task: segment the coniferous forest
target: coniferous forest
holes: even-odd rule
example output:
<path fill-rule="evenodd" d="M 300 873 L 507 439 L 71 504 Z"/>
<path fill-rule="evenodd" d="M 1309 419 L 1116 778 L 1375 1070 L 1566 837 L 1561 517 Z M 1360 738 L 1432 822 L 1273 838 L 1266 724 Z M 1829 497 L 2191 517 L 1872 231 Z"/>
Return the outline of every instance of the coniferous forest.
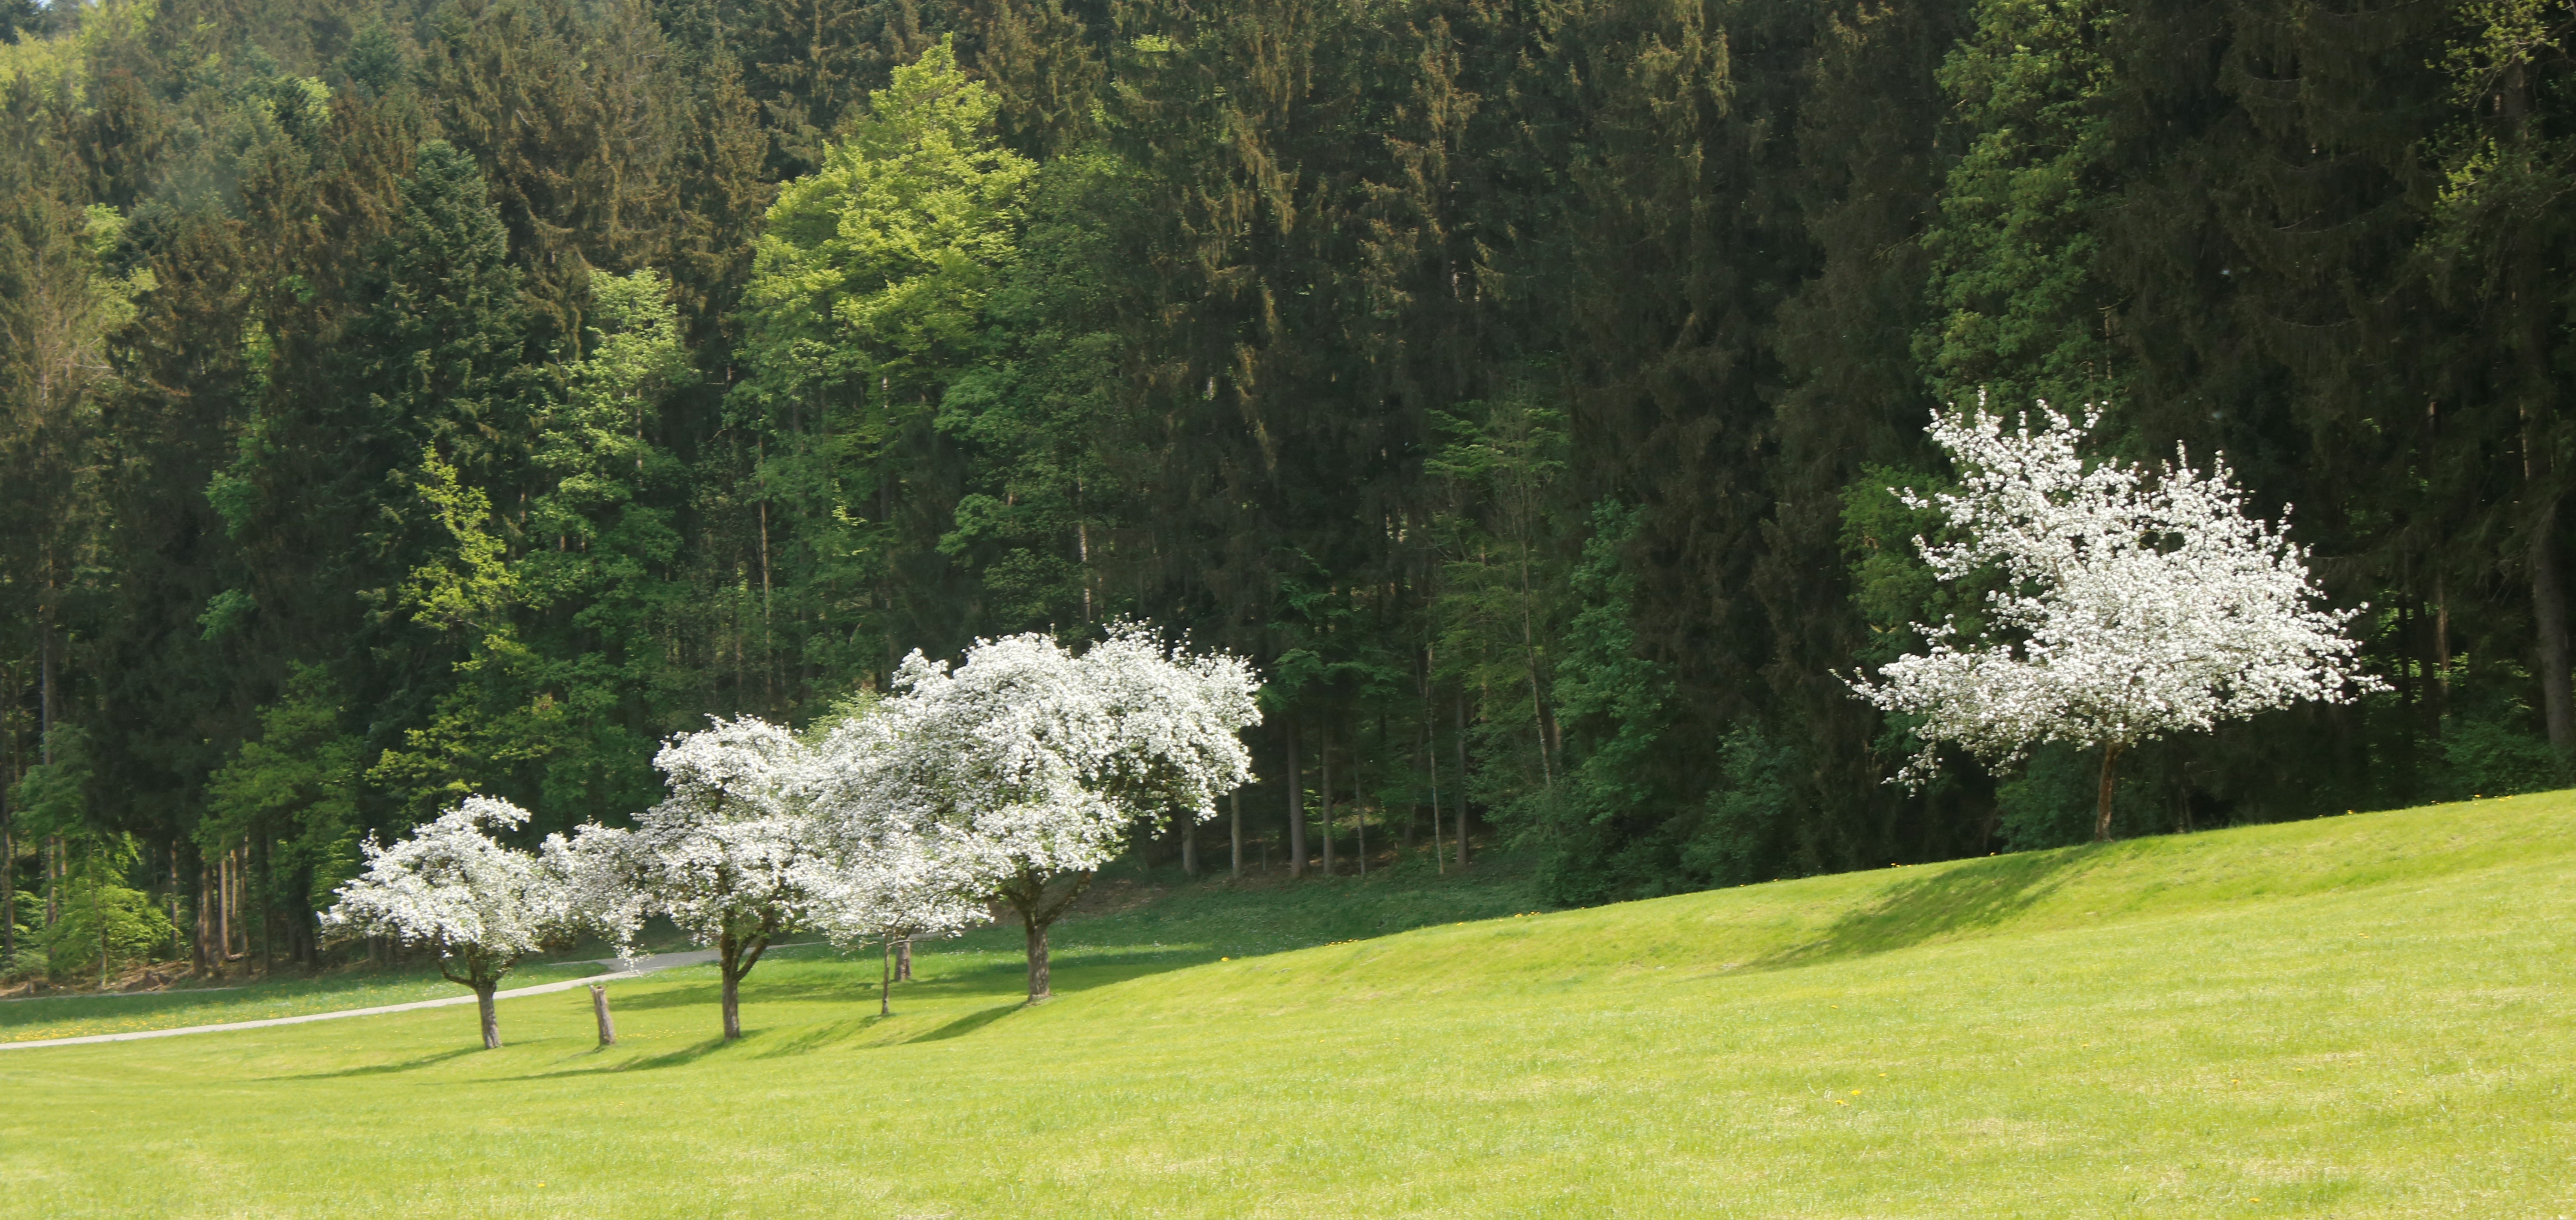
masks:
<path fill-rule="evenodd" d="M 2264 515 L 2282 515 L 2388 690 L 2140 746 L 2121 767 L 2118 833 L 2163 833 L 2554 786 L 2576 746 L 2563 497 L 2576 473 L 2576 322 L 2572 9 L 2553 0 L 1924 0 L 59 0 L 0 0 L 0 821 L 11 969 L 81 970 L 126 946 L 189 940 L 197 957 L 319 963 L 315 918 L 361 853 L 479 792 L 534 810 L 529 835 L 626 817 L 656 799 L 655 745 L 720 713 L 808 724 L 881 690 L 901 658 L 1033 629 L 1080 641 L 1132 617 L 1251 659 L 1268 682 L 1238 820 L 1252 858 L 1340 875 L 1432 849 L 1522 852 L 1569 904 L 2079 841 L 2093 832 L 2095 762 L 2057 746 L 2000 775 L 1961 761 L 1919 790 L 1887 783 L 1918 744 L 1847 685 L 1975 598 L 1931 579 L 1912 543 L 1935 522 L 1888 493 L 1951 477 L 1924 429 L 1940 403 L 2097 405 L 2106 458 L 2225 457 Z M 1148 860 L 1224 868 L 1225 826 L 1138 841 Z"/>

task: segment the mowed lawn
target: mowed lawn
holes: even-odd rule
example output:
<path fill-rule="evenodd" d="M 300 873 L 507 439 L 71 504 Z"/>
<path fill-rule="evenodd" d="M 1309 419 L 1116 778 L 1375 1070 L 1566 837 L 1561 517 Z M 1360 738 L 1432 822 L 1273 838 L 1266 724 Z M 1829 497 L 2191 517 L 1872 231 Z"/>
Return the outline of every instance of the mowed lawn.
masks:
<path fill-rule="evenodd" d="M 1301 950 L 1232 956 L 1222 903 L 1206 900 L 1207 938 L 1180 917 L 1156 926 L 1170 941 L 1085 954 L 1077 923 L 1055 1003 L 1018 1008 L 1019 965 L 988 933 L 965 950 L 926 954 L 893 1019 L 875 1017 L 875 962 L 764 962 L 746 990 L 746 1039 L 719 1045 L 712 975 L 700 969 L 614 987 L 622 1045 L 594 1049 L 586 990 L 504 1003 L 504 1051 L 478 1050 L 470 1008 L 128 1044 L 0 1051 L 0 1213 L 12 1215 L 931 1216 L 2576 1216 L 2576 798 L 2553 794 L 1763 885 L 1565 913 L 1457 923 Z"/>

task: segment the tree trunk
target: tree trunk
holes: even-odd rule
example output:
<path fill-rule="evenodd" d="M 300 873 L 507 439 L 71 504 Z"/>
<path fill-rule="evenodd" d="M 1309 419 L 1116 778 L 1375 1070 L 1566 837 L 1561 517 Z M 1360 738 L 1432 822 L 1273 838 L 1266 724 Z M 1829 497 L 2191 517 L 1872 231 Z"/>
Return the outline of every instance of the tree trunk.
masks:
<path fill-rule="evenodd" d="M 54 744 L 50 736 L 54 725 L 56 701 L 55 658 L 52 646 L 52 626 L 50 598 L 38 606 L 39 678 L 39 756 L 41 765 L 51 766 L 54 761 Z M 46 584 L 50 593 L 51 577 L 51 552 L 49 548 L 45 553 Z"/>
<path fill-rule="evenodd" d="M 888 937 L 881 945 L 880 1017 L 890 1016 L 890 988 L 893 977 L 892 959 L 894 938 Z"/>
<path fill-rule="evenodd" d="M 1028 1004 L 1036 1004 L 1051 998 L 1051 982 L 1047 924 L 1024 913 L 1027 953 Z"/>
<path fill-rule="evenodd" d="M 2541 264 L 2531 251 L 2507 251 L 2506 268 L 2518 342 L 2511 344 L 2522 376 L 2520 411 L 2525 482 L 2524 501 L 2530 516 L 2527 558 L 2535 619 L 2535 642 L 2547 738 L 2564 766 L 2576 755 L 2576 694 L 2571 693 L 2566 595 L 2558 542 L 2559 492 L 2555 470 L 2557 435 L 2554 404 L 2557 381 L 2549 364 L 2549 293 L 2543 285 Z M 2515 147 L 2527 150 L 2530 141 L 2531 85 L 2523 60 L 2511 62 L 2496 94 Z"/>
<path fill-rule="evenodd" d="M 212 875 L 201 849 L 200 860 L 199 894 L 195 916 L 195 965 L 201 969 L 209 969 L 216 958 L 209 951 L 212 936 L 213 896 Z"/>
<path fill-rule="evenodd" d="M 2096 833 L 2093 841 L 2100 843 L 2109 841 L 2112 822 L 2115 764 L 2123 749 L 2119 743 L 2105 744 L 2099 784 Z"/>
<path fill-rule="evenodd" d="M 1047 894 L 1047 878 L 1026 870 L 999 889 L 998 897 L 1022 917 L 1026 934 L 1029 990 L 1028 1004 L 1037 1004 L 1051 998 L 1050 964 L 1047 929 L 1078 900 L 1096 875 L 1089 872 L 1073 874 L 1070 886 L 1051 900 Z"/>
<path fill-rule="evenodd" d="M 2554 496 L 2535 513 L 2528 551 L 2536 634 L 2536 650 L 2548 742 L 2563 759 L 2576 754 L 2576 689 L 2571 689 L 2567 599 L 2557 537 L 2558 506 Z"/>
<path fill-rule="evenodd" d="M 1436 874 L 1445 875 L 1446 869 L 1445 851 L 1441 826 L 1443 807 L 1439 787 L 1436 733 L 1431 728 L 1434 706 L 1426 699 L 1425 718 L 1423 729 L 1423 755 L 1428 767 L 1430 807 L 1430 826 Z"/>
<path fill-rule="evenodd" d="M 5 965 L 15 952 L 15 861 L 12 831 L 14 812 L 10 797 L 17 782 L 15 736 L 0 724 L 0 965 Z M 16 673 L 14 665 L 9 669 L 10 689 L 15 691 Z"/>
<path fill-rule="evenodd" d="M 1243 865 L 1243 835 L 1240 808 L 1240 789 L 1229 794 L 1229 823 L 1231 846 L 1229 879 L 1239 879 Z M 5 828 L 0 828 L 0 834 L 5 834 Z"/>
<path fill-rule="evenodd" d="M 1353 800 L 1351 806 L 1354 817 L 1356 858 L 1358 875 L 1365 877 L 1369 858 L 1366 837 L 1366 816 L 1370 808 L 1360 799 L 1362 787 L 1357 769 L 1357 753 L 1355 749 L 1354 753 Z"/>
<path fill-rule="evenodd" d="M 172 948 L 174 961 L 182 949 L 180 917 L 180 908 L 178 897 L 182 883 L 176 838 L 169 844 L 169 891 L 168 896 L 169 916 L 173 932 Z M 0 860 L 6 860 L 5 831 L 0 831 Z"/>
<path fill-rule="evenodd" d="M 1372 807 L 1366 798 L 1365 754 L 1355 732 L 1352 739 L 1350 760 L 1353 814 L 1355 833 L 1355 847 L 1358 876 L 1366 876 L 1369 854 L 1366 839 L 1367 816 Z M 1379 740 L 1383 741 L 1383 724 L 1381 720 Z"/>
<path fill-rule="evenodd" d="M 909 935 L 897 941 L 895 946 L 894 981 L 903 982 L 913 981 L 913 940 Z"/>
<path fill-rule="evenodd" d="M 1455 702 L 1457 738 L 1456 742 L 1459 800 L 1456 828 L 1457 863 L 1462 872 L 1470 866 L 1469 830 L 1467 722 L 1464 690 L 1462 685 Z"/>
<path fill-rule="evenodd" d="M 2450 620 L 2444 577 L 2437 571 L 2435 579 L 2436 606 L 2433 629 L 2435 673 L 2437 677 L 2435 719 L 2435 730 L 2437 738 L 2444 730 L 2447 717 L 2451 667 Z"/>
<path fill-rule="evenodd" d="M 502 1043 L 498 1030 L 495 1002 L 496 982 L 483 981 L 472 984 L 477 999 L 482 1037 L 485 1049 L 490 1050 L 501 1049 Z"/>
<path fill-rule="evenodd" d="M 1184 812 L 1182 819 L 1181 833 L 1182 839 L 1182 864 L 1185 876 L 1195 879 L 1198 874 L 1196 843 L 1196 821 L 1194 815 Z"/>
<path fill-rule="evenodd" d="M 727 1042 L 741 1038 L 739 1010 L 739 991 L 741 944 L 733 934 L 725 933 L 719 939 L 720 993 L 722 1036 Z"/>
<path fill-rule="evenodd" d="M 594 1012 L 597 1028 L 598 1044 L 603 1047 L 614 1046 L 616 1042 L 615 1030 L 605 985 L 593 983 L 589 985 L 594 1004 Z"/>
<path fill-rule="evenodd" d="M 1288 850 L 1291 879 L 1304 877 L 1306 853 L 1302 784 L 1299 763 L 1296 723 L 1293 717 L 1284 719 L 1286 746 L 1286 786 L 1288 806 Z"/>
<path fill-rule="evenodd" d="M 1319 820 L 1321 835 L 1321 870 L 1325 877 L 1335 876 L 1335 823 L 1334 814 L 1335 794 L 1333 780 L 1333 754 L 1331 732 L 1328 727 L 1320 736 L 1318 745 L 1319 759 Z"/>

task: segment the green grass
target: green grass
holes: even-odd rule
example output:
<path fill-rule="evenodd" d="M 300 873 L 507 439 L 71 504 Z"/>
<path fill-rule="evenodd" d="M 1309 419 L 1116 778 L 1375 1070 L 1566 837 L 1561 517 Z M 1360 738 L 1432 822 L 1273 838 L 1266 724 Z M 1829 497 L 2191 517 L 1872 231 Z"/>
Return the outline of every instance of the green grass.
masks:
<path fill-rule="evenodd" d="M 213 987 L 111 995 L 81 994 L 37 997 L 0 1002 L 0 1043 L 234 1022 L 452 997 L 467 993 L 426 966 L 394 972 L 262 981 L 234 987 Z M 600 973 L 604 969 L 591 963 L 530 963 L 509 974 L 504 987 L 525 986 Z"/>
<path fill-rule="evenodd" d="M 1232 896 L 1193 890 L 1064 928 L 1056 1003 L 1021 1009 L 1017 958 L 999 931 L 927 953 L 891 1020 L 874 1016 L 875 962 L 764 962 L 746 991 L 748 1038 L 720 1045 L 709 971 L 615 985 L 622 1045 L 593 1048 L 586 991 L 504 1003 L 504 1051 L 477 1051 L 469 1009 L 129 1044 L 0 1052 L 0 1196 L 10 1214 L 797 1216 L 2576 1216 L 2576 1036 L 2567 1001 L 2576 937 L 2576 796 L 2553 794 L 1772 884 L 1579 911 L 1370 933 L 1465 910 L 1511 910 L 1515 882 L 1339 881 Z"/>

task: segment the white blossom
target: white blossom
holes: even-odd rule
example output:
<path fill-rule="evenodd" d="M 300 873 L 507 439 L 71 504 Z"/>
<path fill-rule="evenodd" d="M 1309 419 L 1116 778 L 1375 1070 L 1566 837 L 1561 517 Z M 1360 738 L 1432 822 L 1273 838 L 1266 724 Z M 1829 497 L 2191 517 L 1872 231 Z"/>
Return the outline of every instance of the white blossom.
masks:
<path fill-rule="evenodd" d="M 2097 414 L 2077 424 L 2040 403 L 2045 425 L 2008 430 L 1981 402 L 1973 414 L 1935 413 L 1929 435 L 1953 457 L 1961 489 L 1926 499 L 1909 490 L 1897 494 L 1909 508 L 1939 510 L 1956 540 L 1914 543 L 1940 581 L 1993 577 L 1984 639 L 1964 639 L 1954 618 L 1937 626 L 1916 625 L 1929 647 L 1885 665 L 1878 679 L 1849 678 L 1854 691 L 1886 711 L 1911 716 L 1924 749 L 1896 778 L 1917 784 L 1933 772 L 1940 743 L 1956 743 L 1989 762 L 2009 764 L 2040 742 L 2065 742 L 2105 749 L 2105 830 L 2110 761 L 2129 745 L 2304 701 L 2345 702 L 2385 684 L 2361 671 L 2345 627 L 2360 611 L 2327 609 L 2285 527 L 2250 516 L 2222 456 L 2205 476 L 2192 468 L 2186 451 L 2156 471 L 2110 461 L 2088 465 L 2078 451 Z"/>
<path fill-rule="evenodd" d="M 813 921 L 837 947 L 911 938 L 949 936 L 990 920 L 989 909 L 972 888 L 972 877 L 934 853 L 929 838 L 897 828 L 850 843 L 847 850 L 815 858 L 810 888 L 817 894 Z"/>
<path fill-rule="evenodd" d="M 1216 798 L 1251 779 L 1250 758 L 1237 733 L 1260 718 L 1252 698 L 1258 684 L 1240 658 L 1170 653 L 1143 627 L 1125 624 L 1077 657 L 1042 633 L 979 641 L 956 669 L 913 652 L 894 674 L 895 695 L 826 736 L 811 791 L 816 806 L 845 838 L 909 830 L 933 841 L 935 851 L 987 887 L 1025 872 L 1056 874 L 1094 870 L 1118 853 L 1132 824 L 1159 825 L 1176 810 L 1198 822 L 1214 817 Z"/>
<path fill-rule="evenodd" d="M 640 814 L 632 831 L 585 827 L 562 851 L 581 865 L 571 871 L 595 920 L 617 929 L 622 953 L 631 953 L 633 936 L 646 915 L 662 914 L 699 944 L 718 949 L 725 1036 L 739 1037 L 738 984 L 771 943 L 812 923 L 826 899 L 814 861 L 821 842 L 801 803 L 791 796 L 792 782 L 807 764 L 806 749 L 787 729 L 746 716 L 671 738 L 654 759 L 670 787 L 668 798 Z"/>
<path fill-rule="evenodd" d="M 504 799 L 474 795 L 388 848 L 371 838 L 362 846 L 367 863 L 361 875 L 337 888 L 338 901 L 321 919 L 326 930 L 432 946 L 439 954 L 442 975 L 474 990 L 480 1000 L 487 1048 L 500 1045 L 490 997 L 498 981 L 520 958 L 569 933 L 581 922 L 567 881 L 552 852 L 545 858 L 501 845 L 488 831 L 517 829 L 530 814 Z"/>
<path fill-rule="evenodd" d="M 897 942 L 956 935 L 991 918 L 988 906 L 970 890 L 971 877 L 936 853 L 926 837 L 901 828 L 882 828 L 878 834 L 845 838 L 840 848 L 813 859 L 811 888 L 818 895 L 813 919 L 835 946 L 845 952 L 858 944 L 875 944 L 889 960 Z M 890 1015 L 891 962 L 881 963 L 880 1014 Z"/>
<path fill-rule="evenodd" d="M 1250 758 L 1237 733 L 1260 719 L 1252 697 L 1259 685 L 1248 664 L 1230 655 L 1192 655 L 1167 647 L 1146 627 L 1123 623 L 1077 657 L 1043 633 L 979 641 L 955 669 L 915 652 L 896 670 L 893 693 L 867 714 L 838 725 L 825 737 L 804 792 L 845 858 L 882 850 L 888 860 L 916 859 L 955 880 L 955 893 L 1002 898 L 1020 911 L 1031 930 L 1032 996 L 1045 996 L 1043 931 L 1097 869 L 1118 853 L 1133 825 L 1161 826 L 1174 812 L 1200 822 L 1214 816 L 1217 797 L 1251 780 Z M 1071 889 L 1049 896 L 1048 882 L 1072 877 Z"/>

